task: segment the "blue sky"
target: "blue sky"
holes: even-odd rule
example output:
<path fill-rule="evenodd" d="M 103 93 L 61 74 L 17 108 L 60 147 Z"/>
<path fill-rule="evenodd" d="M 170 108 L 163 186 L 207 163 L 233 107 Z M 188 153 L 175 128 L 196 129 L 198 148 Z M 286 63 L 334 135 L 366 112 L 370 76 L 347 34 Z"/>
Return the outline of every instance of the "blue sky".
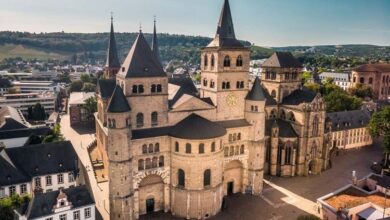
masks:
<path fill-rule="evenodd" d="M 335 44 L 367 44 L 390 45 L 390 0 L 230 0 L 237 38 L 250 41 L 261 46 L 312 45 Z M 115 29 L 119 32 L 133 32 L 138 31 L 140 23 L 144 32 L 152 32 L 153 16 L 157 16 L 159 32 L 174 33 L 190 35 L 214 36 L 219 15 L 222 6 L 223 0 L 86 0 L 0 0 L 0 30 L 13 30 L 37 32 L 51 32 L 55 31 L 76 32 L 108 32 L 110 12 L 114 11 Z"/>

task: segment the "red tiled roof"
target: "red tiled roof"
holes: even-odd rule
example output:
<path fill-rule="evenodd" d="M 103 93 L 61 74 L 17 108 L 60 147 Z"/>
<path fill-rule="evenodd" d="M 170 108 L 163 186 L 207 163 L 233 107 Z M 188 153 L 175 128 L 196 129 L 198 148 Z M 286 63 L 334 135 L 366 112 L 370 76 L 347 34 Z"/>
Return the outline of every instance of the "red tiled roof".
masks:
<path fill-rule="evenodd" d="M 354 71 L 359 72 L 390 72 L 390 64 L 364 64 L 354 69 Z"/>

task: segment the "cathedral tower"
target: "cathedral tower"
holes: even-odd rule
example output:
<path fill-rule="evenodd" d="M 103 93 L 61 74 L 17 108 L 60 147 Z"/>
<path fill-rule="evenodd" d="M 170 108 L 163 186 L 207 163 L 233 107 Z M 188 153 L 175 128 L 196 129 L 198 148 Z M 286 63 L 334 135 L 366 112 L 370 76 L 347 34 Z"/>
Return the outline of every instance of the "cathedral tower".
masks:
<path fill-rule="evenodd" d="M 121 88 L 117 85 L 116 85 L 110 101 L 107 108 L 107 127 L 108 131 L 107 148 L 107 154 L 109 162 L 109 186 L 110 220 L 133 220 L 133 202 L 132 161 L 132 155 L 130 147 L 131 134 L 130 121 L 130 115 L 131 109 Z"/>
<path fill-rule="evenodd" d="M 217 120 L 227 120 L 244 118 L 245 99 L 248 89 L 248 79 L 250 56 L 250 50 L 244 46 L 236 39 L 230 7 L 228 0 L 225 0 L 221 13 L 216 34 L 212 42 L 201 51 L 201 86 L 200 93 L 201 97 L 210 97 L 217 107 Z"/>
<path fill-rule="evenodd" d="M 251 125 L 248 136 L 249 157 L 248 160 L 248 184 L 252 189 L 252 194 L 260 194 L 262 190 L 264 158 L 265 151 L 264 148 L 264 136 L 265 132 L 264 128 L 265 124 L 265 104 L 266 100 L 264 92 L 258 77 L 256 77 L 253 85 L 246 97 L 245 110 L 245 115 L 246 119 Z"/>
<path fill-rule="evenodd" d="M 111 26 L 109 39 L 107 53 L 107 59 L 104 71 L 104 77 L 108 79 L 109 78 L 115 78 L 115 76 L 120 68 L 121 65 L 120 64 L 118 57 L 116 42 L 115 37 L 113 23 L 113 18 L 111 15 Z"/>

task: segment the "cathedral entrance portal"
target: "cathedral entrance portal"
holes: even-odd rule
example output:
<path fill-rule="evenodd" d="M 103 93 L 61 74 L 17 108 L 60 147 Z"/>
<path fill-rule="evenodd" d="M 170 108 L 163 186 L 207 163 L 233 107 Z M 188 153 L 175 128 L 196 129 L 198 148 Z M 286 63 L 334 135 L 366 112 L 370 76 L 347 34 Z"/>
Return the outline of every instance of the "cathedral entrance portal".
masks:
<path fill-rule="evenodd" d="M 309 162 L 308 169 L 308 173 L 309 175 L 314 174 L 315 174 L 316 171 L 315 168 L 316 163 L 315 160 L 313 160 Z"/>
<path fill-rule="evenodd" d="M 234 182 L 232 181 L 230 182 L 228 182 L 227 185 L 227 194 L 229 195 L 233 194 L 234 190 Z"/>
<path fill-rule="evenodd" d="M 154 212 L 154 204 L 155 206 L 154 202 L 155 204 L 154 198 L 149 198 L 151 199 L 147 199 L 146 202 L 146 212 L 149 213 Z"/>

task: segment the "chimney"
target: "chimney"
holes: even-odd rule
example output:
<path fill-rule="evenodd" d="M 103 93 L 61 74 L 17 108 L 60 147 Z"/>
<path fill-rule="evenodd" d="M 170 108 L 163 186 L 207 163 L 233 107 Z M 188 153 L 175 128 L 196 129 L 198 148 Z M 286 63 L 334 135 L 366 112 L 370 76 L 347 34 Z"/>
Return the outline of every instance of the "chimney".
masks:
<path fill-rule="evenodd" d="M 354 171 L 356 170 L 352 171 L 352 181 L 353 185 L 356 185 L 357 183 L 356 171 Z"/>

